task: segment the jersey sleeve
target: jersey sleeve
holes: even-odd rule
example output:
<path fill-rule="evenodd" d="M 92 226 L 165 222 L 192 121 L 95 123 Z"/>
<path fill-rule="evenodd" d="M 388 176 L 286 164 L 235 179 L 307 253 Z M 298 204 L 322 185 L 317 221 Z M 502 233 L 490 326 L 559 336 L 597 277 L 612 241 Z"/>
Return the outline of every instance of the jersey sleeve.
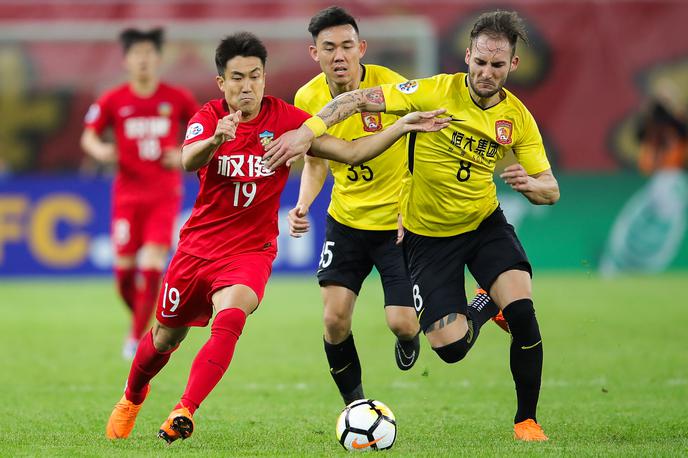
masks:
<path fill-rule="evenodd" d="M 111 125 L 113 118 L 112 116 L 111 97 L 106 93 L 90 106 L 84 118 L 84 128 L 93 128 L 99 136 L 107 126 Z"/>
<path fill-rule="evenodd" d="M 184 146 L 206 139 L 214 135 L 217 124 L 217 119 L 211 115 L 210 110 L 206 107 L 204 107 L 194 115 L 193 115 L 189 121 L 183 145 Z"/>
<path fill-rule="evenodd" d="M 415 111 L 428 111 L 441 108 L 439 99 L 437 101 L 438 85 L 437 79 L 431 78 L 426 78 L 417 80 L 409 80 L 401 83 L 385 84 L 381 85 L 385 102 L 386 112 L 402 116 L 407 113 Z"/>
<path fill-rule="evenodd" d="M 300 108 L 296 106 L 287 104 L 288 115 L 288 119 L 294 123 L 289 130 L 298 128 L 308 119 L 312 117 L 312 115 Z"/>
<path fill-rule="evenodd" d="M 545 152 L 543 141 L 535 121 L 531 113 L 526 110 L 524 114 L 524 119 L 523 134 L 514 144 L 513 151 L 518 161 L 530 176 L 544 171 L 551 168 Z"/>

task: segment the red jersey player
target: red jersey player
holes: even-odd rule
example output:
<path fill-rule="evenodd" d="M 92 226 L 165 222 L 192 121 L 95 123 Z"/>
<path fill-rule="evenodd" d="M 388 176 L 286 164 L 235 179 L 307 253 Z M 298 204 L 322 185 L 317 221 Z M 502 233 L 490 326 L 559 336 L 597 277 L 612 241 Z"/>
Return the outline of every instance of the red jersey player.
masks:
<path fill-rule="evenodd" d="M 216 49 L 217 83 L 225 98 L 208 102 L 190 121 L 182 153 L 182 162 L 185 170 L 198 170 L 200 189 L 191 216 L 182 229 L 178 249 L 170 264 L 158 302 L 156 320 L 151 331 L 142 338 L 131 366 L 124 395 L 114 408 L 106 428 L 106 436 L 111 439 L 126 438 L 133 429 L 136 417 L 149 390 L 149 382 L 164 366 L 187 334 L 189 326 L 207 326 L 214 312 L 209 339 L 199 351 L 192 364 L 186 388 L 179 402 L 160 428 L 158 435 L 169 443 L 189 437 L 194 429 L 193 414 L 222 377 L 230 364 L 236 344 L 247 318 L 259 305 L 277 252 L 279 198 L 288 177 L 288 167 L 281 167 L 272 172 L 263 165 L 264 146 L 287 131 L 306 125 L 319 134 L 320 124 L 311 125 L 310 115 L 279 99 L 264 95 L 266 48 L 254 35 L 244 32 L 226 37 Z M 341 158 L 351 153 L 381 152 L 409 130 L 438 130 L 448 125 L 448 119 L 436 119 L 438 112 L 409 114 L 381 133 L 349 143 L 324 134 L 313 143 L 312 152 L 327 158 Z"/>
<path fill-rule="evenodd" d="M 128 28 L 120 36 L 125 56 L 124 62 L 130 81 L 105 93 L 90 107 L 85 120 L 85 128 L 81 141 L 82 147 L 89 155 L 102 162 L 116 162 L 118 167 L 113 190 L 112 237 L 115 250 L 114 269 L 119 293 L 132 313 L 132 326 L 123 349 L 123 356 L 129 359 L 133 357 L 139 340 L 148 327 L 159 288 L 161 273 L 165 266 L 173 232 L 174 223 L 180 208 L 182 193 L 182 176 L 179 144 L 182 127 L 198 109 L 197 103 L 188 91 L 160 82 L 158 76 L 163 38 L 161 29 L 144 32 Z M 115 144 L 103 141 L 101 135 L 108 126 L 114 131 Z"/>

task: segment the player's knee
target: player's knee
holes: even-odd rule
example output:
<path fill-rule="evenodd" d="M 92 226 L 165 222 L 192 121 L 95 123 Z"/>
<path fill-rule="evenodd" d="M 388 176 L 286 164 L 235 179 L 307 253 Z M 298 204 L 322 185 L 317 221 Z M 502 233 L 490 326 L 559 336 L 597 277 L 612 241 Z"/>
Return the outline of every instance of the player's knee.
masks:
<path fill-rule="evenodd" d="M 444 362 L 451 363 L 455 363 L 462 360 L 467 354 L 470 348 L 470 345 L 467 340 L 467 335 L 464 338 L 444 346 L 440 347 L 433 347 L 433 349 Z"/>
<path fill-rule="evenodd" d="M 535 313 L 532 300 L 530 299 L 519 299 L 506 306 L 503 311 L 503 315 L 507 322 L 511 333 L 515 342 L 525 346 L 533 345 L 542 340 L 541 337 L 538 324 Z"/>
<path fill-rule="evenodd" d="M 332 311 L 326 309 L 323 318 L 326 336 L 329 341 L 334 341 L 338 342 L 343 340 L 350 334 L 351 326 L 351 316 L 347 314 L 339 313 Z"/>
<path fill-rule="evenodd" d="M 178 347 L 184 339 L 188 332 L 188 328 L 169 328 L 162 325 L 157 322 L 155 322 L 152 330 L 153 344 L 156 350 L 161 353 L 166 353 L 172 351 Z"/>
<path fill-rule="evenodd" d="M 416 317 L 415 312 L 409 316 L 403 315 L 396 315 L 387 319 L 389 329 L 400 339 L 407 340 L 414 338 L 419 331 L 419 325 Z"/>
<path fill-rule="evenodd" d="M 142 269 L 147 269 L 164 270 L 167 262 L 169 249 L 165 246 L 156 244 L 147 244 L 142 247 L 139 257 L 139 267 Z"/>

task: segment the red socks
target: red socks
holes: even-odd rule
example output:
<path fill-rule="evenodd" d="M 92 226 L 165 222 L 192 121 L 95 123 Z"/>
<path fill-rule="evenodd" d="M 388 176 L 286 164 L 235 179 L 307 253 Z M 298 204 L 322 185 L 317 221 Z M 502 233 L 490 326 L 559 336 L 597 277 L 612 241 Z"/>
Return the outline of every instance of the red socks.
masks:
<path fill-rule="evenodd" d="M 168 362 L 172 353 L 177 349 L 175 348 L 165 353 L 161 353 L 156 350 L 153 344 L 152 330 L 150 331 L 141 339 L 130 370 L 125 391 L 126 398 L 135 404 L 141 404 L 145 399 L 149 382 Z"/>
<path fill-rule="evenodd" d="M 246 321 L 246 314 L 240 309 L 234 308 L 224 310 L 217 314 L 211 326 L 211 337 L 199 351 L 192 365 L 186 389 L 177 408 L 184 406 L 193 414 L 221 379 L 231 362 L 236 344 L 240 336 Z M 141 404 L 145 399 L 149 382 L 168 363 L 171 353 L 177 348 L 165 353 L 161 353 L 156 350 L 153 344 L 152 331 L 150 331 L 140 340 L 137 352 L 132 363 L 125 391 L 126 398 L 135 404 Z"/>
<path fill-rule="evenodd" d="M 217 314 L 211 326 L 211 337 L 199 351 L 192 365 L 186 389 L 179 404 L 174 408 L 179 408 L 182 404 L 193 414 L 199 406 L 217 384 L 225 373 L 232 359 L 235 347 L 246 321 L 246 314 L 240 309 L 236 308 L 224 309 Z"/>
<path fill-rule="evenodd" d="M 114 267 L 115 277 L 118 291 L 128 308 L 133 312 L 135 308 L 136 290 L 136 268 L 124 268 Z"/>
<path fill-rule="evenodd" d="M 141 270 L 140 272 L 142 283 L 136 292 L 131 335 L 138 340 L 149 328 L 150 320 L 155 308 L 160 285 L 161 272 L 157 270 Z"/>

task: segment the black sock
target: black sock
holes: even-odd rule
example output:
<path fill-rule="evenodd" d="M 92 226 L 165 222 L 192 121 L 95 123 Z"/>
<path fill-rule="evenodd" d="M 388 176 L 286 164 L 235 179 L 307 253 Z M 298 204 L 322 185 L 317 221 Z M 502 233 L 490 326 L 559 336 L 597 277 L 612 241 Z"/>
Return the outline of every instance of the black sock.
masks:
<path fill-rule="evenodd" d="M 338 388 L 346 404 L 364 397 L 361 382 L 361 367 L 355 346 L 353 336 L 351 333 L 344 341 L 338 344 L 331 344 L 324 340 L 324 348 L 330 368 L 330 373 Z"/>
<path fill-rule="evenodd" d="M 530 299 L 522 299 L 513 302 L 504 308 L 502 312 L 509 326 L 512 337 L 510 352 L 510 366 L 516 389 L 518 408 L 513 422 L 518 423 L 530 418 L 537 422 L 536 412 L 540 389 L 543 363 L 543 350 L 542 341 L 532 302 Z"/>
<path fill-rule="evenodd" d="M 491 318 L 497 314 L 499 310 L 497 306 L 487 294 L 480 293 L 475 296 L 467 308 L 467 317 L 469 330 L 467 335 L 468 351 L 474 345 L 479 335 L 480 328 Z"/>
<path fill-rule="evenodd" d="M 489 295 L 482 293 L 476 295 L 468 306 L 468 315 L 473 322 L 475 328 L 479 330 L 479 328 L 498 313 L 499 309 Z"/>
<path fill-rule="evenodd" d="M 417 351 L 420 345 L 420 338 L 419 340 L 420 331 L 416 335 L 409 340 L 405 340 L 399 337 L 397 339 L 399 343 L 405 354 L 410 355 L 413 351 Z"/>

